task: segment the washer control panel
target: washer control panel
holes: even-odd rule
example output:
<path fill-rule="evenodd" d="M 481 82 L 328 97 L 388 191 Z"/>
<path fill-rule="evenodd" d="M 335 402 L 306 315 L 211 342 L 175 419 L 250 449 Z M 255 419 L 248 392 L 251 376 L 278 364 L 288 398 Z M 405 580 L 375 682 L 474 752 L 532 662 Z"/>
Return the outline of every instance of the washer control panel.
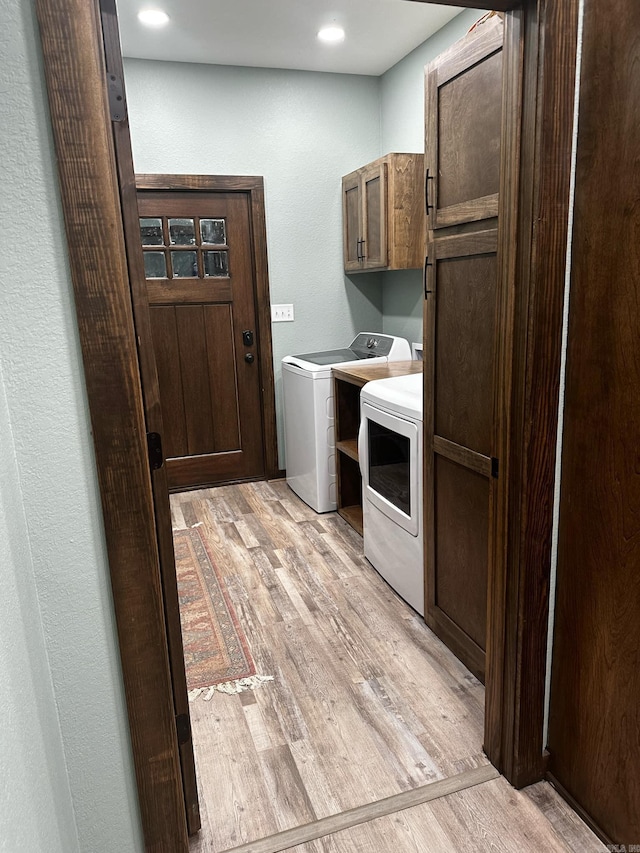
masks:
<path fill-rule="evenodd" d="M 359 333 L 349 347 L 356 353 L 359 358 L 367 358 L 385 356 L 390 354 L 395 338 L 391 336 L 374 333 Z"/>

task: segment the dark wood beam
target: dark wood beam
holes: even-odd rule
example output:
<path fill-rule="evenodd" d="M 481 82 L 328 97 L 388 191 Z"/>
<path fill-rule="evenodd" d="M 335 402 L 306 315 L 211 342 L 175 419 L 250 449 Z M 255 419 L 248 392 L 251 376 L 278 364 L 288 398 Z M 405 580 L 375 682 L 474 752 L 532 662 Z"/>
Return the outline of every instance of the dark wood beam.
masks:
<path fill-rule="evenodd" d="M 577 38 L 578 0 L 526 0 L 517 16 L 521 32 L 511 31 L 524 44 L 521 100 L 515 87 L 514 74 L 508 84 L 506 106 L 513 128 L 508 137 L 518 141 L 519 155 L 512 151 L 502 181 L 506 191 L 500 217 L 503 275 L 512 285 L 506 289 L 498 323 L 500 358 L 504 368 L 503 392 L 496 402 L 496 429 L 499 436 L 500 484 L 492 542 L 492 575 L 490 585 L 490 608 L 496 615 L 502 611 L 505 619 L 492 618 L 488 639 L 485 750 L 490 759 L 514 786 L 523 787 L 541 778 L 544 771 L 543 728 L 555 459 L 568 218 Z M 505 50 L 516 50 L 516 41 Z"/>
<path fill-rule="evenodd" d="M 483 10 L 491 9 L 495 11 L 507 11 L 515 9 L 521 5 L 520 0 L 495 0 L 492 2 L 485 0 L 408 0 L 411 2 L 417 2 L 430 3 L 440 5 L 446 5 Z"/>

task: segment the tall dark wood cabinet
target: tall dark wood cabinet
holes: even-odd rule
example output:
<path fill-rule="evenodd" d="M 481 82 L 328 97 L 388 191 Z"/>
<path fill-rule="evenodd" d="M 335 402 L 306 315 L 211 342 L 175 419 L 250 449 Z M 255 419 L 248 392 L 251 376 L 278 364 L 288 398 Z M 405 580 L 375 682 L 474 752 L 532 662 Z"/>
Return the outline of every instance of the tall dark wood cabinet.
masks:
<path fill-rule="evenodd" d="M 497 269 L 497 229 L 502 103 L 502 62 L 503 22 L 496 15 L 482 24 L 427 66 L 425 84 L 425 184 L 427 219 L 427 244 L 424 276 L 425 446 L 425 535 L 426 621 L 472 672 L 484 681 L 487 619 L 487 584 L 491 488 L 500 463 L 493 458 L 494 352 Z"/>

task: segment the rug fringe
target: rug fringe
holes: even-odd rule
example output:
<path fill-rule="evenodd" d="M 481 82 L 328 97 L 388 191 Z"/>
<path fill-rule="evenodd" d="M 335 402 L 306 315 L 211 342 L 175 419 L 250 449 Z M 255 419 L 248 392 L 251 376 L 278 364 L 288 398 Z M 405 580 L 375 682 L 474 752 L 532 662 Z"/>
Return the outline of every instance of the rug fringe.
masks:
<path fill-rule="evenodd" d="M 203 688 L 196 688 L 188 691 L 188 698 L 190 703 L 201 697 L 206 701 L 210 700 L 216 691 L 229 694 L 237 694 L 248 690 L 252 690 L 260 687 L 264 684 L 274 680 L 274 676 L 257 675 L 253 675 L 248 677 L 226 682 Z"/>

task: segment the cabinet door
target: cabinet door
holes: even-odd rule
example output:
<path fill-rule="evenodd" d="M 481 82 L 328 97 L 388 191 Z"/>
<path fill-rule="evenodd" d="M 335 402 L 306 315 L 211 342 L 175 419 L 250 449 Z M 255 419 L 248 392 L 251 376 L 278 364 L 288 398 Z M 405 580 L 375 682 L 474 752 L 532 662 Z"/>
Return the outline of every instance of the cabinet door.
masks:
<path fill-rule="evenodd" d="M 362 269 L 361 253 L 362 237 L 362 199 L 360 173 L 355 172 L 342 178 L 343 210 L 343 244 L 344 266 L 345 271 L 354 271 Z"/>
<path fill-rule="evenodd" d="M 503 23 L 495 16 L 437 58 L 426 68 L 425 97 L 425 180 L 428 229 L 432 230 L 493 217 L 498 215 L 499 159 L 501 125 Z"/>
<path fill-rule="evenodd" d="M 493 411 L 494 335 L 497 272 L 497 229 L 431 239 L 426 277 L 424 373 L 425 401 L 424 417 L 425 439 L 425 501 L 426 621 L 473 673 L 484 681 L 485 661 L 489 516 L 492 466 L 491 453 Z"/>
<path fill-rule="evenodd" d="M 386 163 L 377 163 L 363 169 L 361 175 L 361 186 L 363 205 L 363 242 L 361 252 L 364 256 L 363 269 L 375 269 L 387 267 L 387 167 Z"/>

